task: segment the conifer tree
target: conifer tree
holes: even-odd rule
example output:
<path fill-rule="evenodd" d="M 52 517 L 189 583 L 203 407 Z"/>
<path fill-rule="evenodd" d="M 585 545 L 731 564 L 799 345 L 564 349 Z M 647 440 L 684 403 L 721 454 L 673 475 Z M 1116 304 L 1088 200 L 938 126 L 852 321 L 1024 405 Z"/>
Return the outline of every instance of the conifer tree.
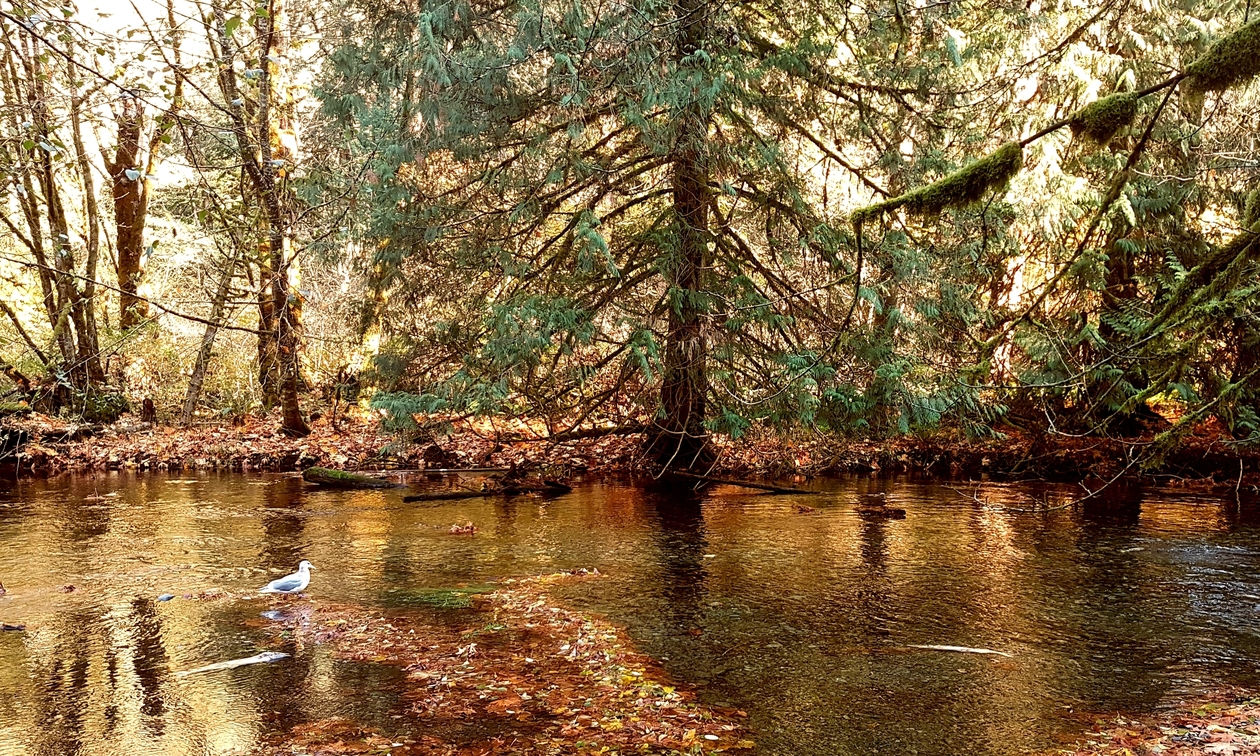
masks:
<path fill-rule="evenodd" d="M 864 98 L 902 97 L 918 88 L 860 82 L 837 73 L 834 61 L 847 21 L 829 17 L 838 8 L 821 4 L 672 2 L 514 2 L 492 7 L 460 0 L 410 7 L 377 4 L 356 8 L 363 16 L 331 58 L 332 71 L 320 95 L 364 155 L 374 160 L 367 198 L 373 213 L 361 231 L 377 251 L 369 263 L 378 288 L 424 312 L 437 326 L 396 342 L 392 355 L 410 368 L 411 398 L 393 393 L 378 400 L 399 417 L 434 409 L 543 414 L 559 432 L 609 412 L 610 397 L 630 397 L 626 415 L 648 419 L 650 453 L 665 466 L 703 467 L 708 432 L 740 433 L 757 419 L 812 419 L 818 410 L 818 384 L 833 373 L 828 357 L 851 318 L 860 266 L 849 255 L 843 214 L 814 183 L 814 163 L 847 163 L 822 135 L 839 102 L 852 123 Z M 417 373 L 413 360 L 422 351 L 435 361 Z M 850 165 L 849 180 L 866 180 Z"/>

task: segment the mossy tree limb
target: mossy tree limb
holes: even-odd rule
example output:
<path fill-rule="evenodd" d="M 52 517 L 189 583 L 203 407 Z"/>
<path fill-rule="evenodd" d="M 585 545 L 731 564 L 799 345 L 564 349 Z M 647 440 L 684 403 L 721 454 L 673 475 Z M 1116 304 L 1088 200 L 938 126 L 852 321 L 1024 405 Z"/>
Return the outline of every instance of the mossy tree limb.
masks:
<path fill-rule="evenodd" d="M 1169 88 L 1160 104 L 1149 120 L 1140 139 L 1131 151 L 1124 167 L 1114 178 L 1107 192 L 1103 197 L 1089 225 L 1080 239 L 1074 252 L 1042 288 L 1040 293 L 1018 315 L 1007 322 L 1006 326 L 984 343 L 985 354 L 992 355 L 999 345 L 1009 336 L 1016 326 L 1036 311 L 1055 290 L 1057 286 L 1068 274 L 1087 249 L 1092 236 L 1113 204 L 1118 201 L 1150 139 L 1154 126 L 1173 95 L 1174 89 Z"/>
<path fill-rule="evenodd" d="M 1137 106 L 1141 96 L 1135 92 L 1124 92 L 1106 96 L 1078 110 L 1072 117 L 1069 122 L 1073 135 L 1083 137 L 1100 145 L 1106 144 L 1117 132 L 1133 123 L 1137 114 Z"/>
<path fill-rule="evenodd" d="M 949 208 L 965 207 L 979 201 L 990 191 L 1002 191 L 1022 167 L 1023 152 L 1019 142 L 1008 142 L 992 153 L 961 168 L 933 183 L 904 193 L 898 196 L 855 211 L 851 218 L 856 225 L 904 207 L 916 215 L 925 216 L 937 215 Z"/>
<path fill-rule="evenodd" d="M 1260 73 L 1260 18 L 1245 25 L 1230 35 L 1218 40 L 1185 69 L 1187 90 L 1191 93 L 1219 92 L 1248 81 Z"/>
<path fill-rule="evenodd" d="M 1231 283 L 1237 280 L 1240 265 L 1260 256 L 1260 245 L 1255 244 L 1260 238 L 1260 222 L 1256 222 L 1216 250 L 1186 274 L 1171 293 L 1163 308 L 1142 328 L 1138 335 L 1140 339 L 1148 338 L 1168 323 L 1171 319 L 1215 294 L 1228 289 Z"/>

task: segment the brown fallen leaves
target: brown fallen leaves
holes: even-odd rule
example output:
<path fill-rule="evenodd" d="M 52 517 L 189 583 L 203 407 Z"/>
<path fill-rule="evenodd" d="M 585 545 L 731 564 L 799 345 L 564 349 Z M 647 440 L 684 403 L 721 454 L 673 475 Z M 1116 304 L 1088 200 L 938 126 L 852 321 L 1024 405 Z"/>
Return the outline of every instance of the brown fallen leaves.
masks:
<path fill-rule="evenodd" d="M 599 576 L 594 574 L 562 574 L 504 582 L 502 589 L 475 597 L 479 606 L 464 629 L 430 621 L 413 614 L 385 616 L 358 606 L 317 607 L 293 629 L 299 642 L 328 644 L 343 658 L 401 665 L 408 672 L 407 711 L 394 734 L 370 732 L 347 720 L 329 720 L 297 727 L 276 736 L 263 752 L 274 755 L 300 753 L 316 754 L 377 753 L 383 749 L 410 756 L 503 755 L 721 753 L 753 748 L 739 720 L 745 714 L 696 704 L 692 693 L 667 684 L 664 672 L 647 657 L 635 651 L 620 629 L 607 622 L 558 605 L 547 596 L 547 586 Z"/>
<path fill-rule="evenodd" d="M 1100 723 L 1074 749 L 1058 752 L 1070 756 L 1248 756 L 1260 754 L 1260 699 L 1235 691 L 1226 691 L 1208 699 L 1183 705 L 1173 712 L 1156 716 L 1135 718 L 1123 717 Z"/>
<path fill-rule="evenodd" d="M 149 470 L 234 470 L 291 471 L 314 466 L 353 470 L 492 467 L 515 465 L 542 465 L 578 472 L 606 472 L 632 469 L 639 455 L 640 436 L 609 436 L 556 444 L 542 438 L 511 436 L 520 440 L 504 440 L 501 423 L 469 421 L 458 424 L 450 435 L 442 437 L 440 449 L 430 442 L 411 445 L 383 431 L 375 414 L 364 412 L 341 420 L 336 428 L 324 418 L 311 423 L 311 435 L 298 439 L 283 434 L 278 417 L 239 419 L 239 423 L 183 428 L 138 424 L 130 417 L 81 439 L 81 428 L 61 420 L 37 414 L 21 418 L 7 418 L 4 427 L 21 428 L 31 439 L 9 463 L 16 465 L 20 474 L 53 474 L 61 472 L 118 469 Z"/>
<path fill-rule="evenodd" d="M 245 417 L 232 424 L 178 428 L 147 425 L 129 417 L 84 439 L 77 435 L 83 428 L 39 414 L 5 418 L 3 427 L 24 430 L 34 440 L 19 451 L 17 465 L 19 474 L 111 469 L 166 470 L 197 469 L 291 471 L 315 465 L 350 470 L 540 466 L 571 472 L 614 473 L 645 471 L 651 466 L 642 453 L 643 433 L 591 435 L 557 443 L 544 423 L 520 419 L 488 418 L 418 418 L 434 425 L 450 422 L 449 432 L 429 436 L 422 442 L 410 443 L 381 431 L 377 414 L 356 407 L 334 427 L 326 417 L 311 423 L 312 435 L 298 440 L 281 433 L 279 417 Z M 1083 474 L 1109 479 L 1122 470 L 1131 451 L 1149 446 L 1154 431 L 1133 439 L 1078 436 L 1003 428 L 1000 436 L 969 440 L 954 428 L 865 441 L 839 435 L 756 427 L 738 440 L 716 435 L 710 438 L 717 461 L 709 474 L 764 477 L 782 480 L 839 472 L 923 472 L 954 477 L 985 474 L 1078 479 Z M 1171 455 L 1156 469 L 1207 485 L 1260 486 L 1260 451 L 1240 449 L 1218 422 L 1209 419 L 1185 438 L 1180 453 Z M 1244 458 L 1245 476 L 1239 480 L 1239 457 Z"/>

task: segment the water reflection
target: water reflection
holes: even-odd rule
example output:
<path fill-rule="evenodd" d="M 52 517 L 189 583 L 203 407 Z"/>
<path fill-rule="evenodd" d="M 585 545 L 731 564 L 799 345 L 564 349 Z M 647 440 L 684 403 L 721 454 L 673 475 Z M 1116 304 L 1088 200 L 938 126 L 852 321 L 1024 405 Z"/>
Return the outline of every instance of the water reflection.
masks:
<path fill-rule="evenodd" d="M 272 481 L 271 485 L 261 487 L 264 508 L 261 515 L 263 554 L 263 565 L 272 570 L 286 574 L 292 571 L 305 556 L 308 546 L 303 539 L 304 529 L 304 498 L 301 494 L 301 480 L 289 478 Z"/>
<path fill-rule="evenodd" d="M 799 500 L 720 491 L 708 496 L 598 484 L 557 500 L 476 500 L 429 507 L 402 505 L 396 492 L 317 492 L 286 476 L 115 476 L 26 483 L 0 493 L 0 579 L 11 592 L 0 600 L 0 621 L 27 623 L 29 632 L 0 634 L 0 755 L 224 754 L 246 752 L 269 733 L 328 716 L 352 716 L 404 737 L 418 724 L 398 719 L 401 671 L 377 665 L 340 663 L 319 647 L 299 648 L 265 632 L 270 601 L 182 599 L 206 591 L 249 592 L 307 558 L 317 565 L 309 601 L 358 601 L 394 608 L 409 591 L 575 567 L 598 567 L 607 577 L 563 588 L 566 599 L 625 623 L 640 646 L 710 701 L 748 710 L 763 753 L 829 756 L 883 752 L 1006 756 L 1048 746 L 1053 731 L 1076 727 L 1067 711 L 1145 708 L 1218 682 L 1255 683 L 1260 640 L 1253 617 L 1260 595 L 1260 515 L 1246 495 L 1218 499 L 1115 488 L 1082 507 L 1034 513 L 1021 511 L 1032 500 L 1077 495 L 1076 489 L 987 484 L 976 497 L 929 485 L 870 479 L 831 484 L 826 495 Z M 266 650 L 292 653 L 284 662 L 179 678 L 173 673 Z M 906 520 L 862 519 L 852 506 L 876 498 L 909 511 Z M 1011 659 L 917 650 L 912 644 L 976 645 L 1014 653 Z M 283 622 L 301 621 L 303 601 L 279 606 Z M 475 536 L 451 536 L 449 526 L 468 519 L 479 527 Z"/>
<path fill-rule="evenodd" d="M 651 539 L 656 551 L 654 562 L 659 566 L 658 577 L 652 584 L 666 610 L 662 619 L 666 627 L 685 633 L 699 632 L 704 610 L 703 602 L 707 588 L 707 577 L 704 561 L 706 546 L 704 515 L 699 497 L 688 493 L 673 496 L 660 493 L 647 492 L 644 496 L 644 506 L 652 524 Z"/>

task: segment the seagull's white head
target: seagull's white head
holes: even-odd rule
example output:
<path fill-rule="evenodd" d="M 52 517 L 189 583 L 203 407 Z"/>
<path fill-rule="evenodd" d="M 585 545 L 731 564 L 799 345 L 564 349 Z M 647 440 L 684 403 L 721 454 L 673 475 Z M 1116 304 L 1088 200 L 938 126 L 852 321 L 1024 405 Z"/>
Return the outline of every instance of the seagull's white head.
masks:
<path fill-rule="evenodd" d="M 302 560 L 299 565 L 299 571 L 313 569 L 313 565 L 307 560 Z"/>

